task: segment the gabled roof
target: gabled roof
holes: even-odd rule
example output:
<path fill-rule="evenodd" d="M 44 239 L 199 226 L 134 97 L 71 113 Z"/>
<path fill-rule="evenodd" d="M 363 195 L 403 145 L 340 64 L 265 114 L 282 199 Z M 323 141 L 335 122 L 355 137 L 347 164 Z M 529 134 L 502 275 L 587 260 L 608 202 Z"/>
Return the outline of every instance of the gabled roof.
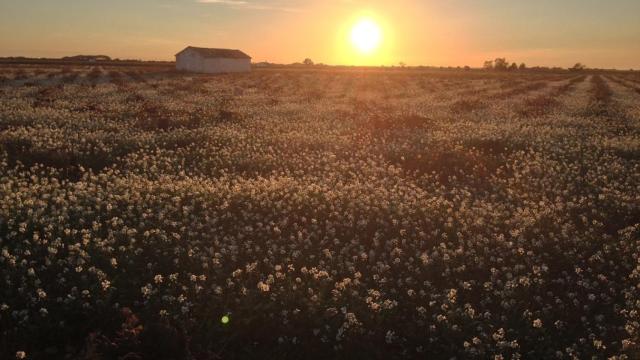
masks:
<path fill-rule="evenodd" d="M 235 49 L 206 48 L 188 46 L 184 49 L 175 55 L 177 56 L 184 52 L 188 50 L 194 51 L 204 58 L 224 58 L 247 59 L 251 59 L 251 57 L 245 53 L 239 50 Z"/>

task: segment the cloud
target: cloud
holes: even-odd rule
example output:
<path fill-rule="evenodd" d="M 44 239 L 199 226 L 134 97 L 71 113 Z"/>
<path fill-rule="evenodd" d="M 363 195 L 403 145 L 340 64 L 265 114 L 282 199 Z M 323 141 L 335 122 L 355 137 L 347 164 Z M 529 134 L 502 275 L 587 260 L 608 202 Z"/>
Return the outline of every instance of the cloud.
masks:
<path fill-rule="evenodd" d="M 196 2 L 204 4 L 215 4 L 227 6 L 238 9 L 259 10 L 270 10 L 274 11 L 295 12 L 301 12 L 304 10 L 297 8 L 278 5 L 272 5 L 261 3 L 247 1 L 241 0 L 196 0 Z"/>

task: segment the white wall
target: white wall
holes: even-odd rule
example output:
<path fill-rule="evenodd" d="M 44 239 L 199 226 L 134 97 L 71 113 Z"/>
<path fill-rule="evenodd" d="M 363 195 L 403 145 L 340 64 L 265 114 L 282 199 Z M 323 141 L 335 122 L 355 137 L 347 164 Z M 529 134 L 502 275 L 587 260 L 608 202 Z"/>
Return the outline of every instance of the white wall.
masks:
<path fill-rule="evenodd" d="M 202 63 L 202 59 L 193 52 L 189 50 L 183 52 L 176 57 L 176 69 L 183 71 L 198 71 L 203 67 Z"/>
<path fill-rule="evenodd" d="M 247 72 L 251 70 L 250 59 L 239 59 L 219 58 L 214 59 L 204 59 L 204 65 L 203 72 L 211 73 L 222 72 Z"/>
<path fill-rule="evenodd" d="M 186 71 L 208 73 L 246 72 L 251 71 L 251 63 L 250 59 L 241 59 L 219 58 L 210 59 L 202 57 L 193 51 L 187 50 L 176 57 L 176 70 Z"/>

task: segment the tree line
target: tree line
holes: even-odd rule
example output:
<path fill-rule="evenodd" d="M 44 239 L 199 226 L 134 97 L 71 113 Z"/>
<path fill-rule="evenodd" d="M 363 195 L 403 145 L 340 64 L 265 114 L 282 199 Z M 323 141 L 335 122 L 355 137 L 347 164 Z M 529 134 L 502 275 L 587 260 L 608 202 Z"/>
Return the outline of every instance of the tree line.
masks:
<path fill-rule="evenodd" d="M 509 63 L 506 58 L 497 58 L 494 60 L 488 60 L 484 62 L 483 69 L 488 70 L 502 71 L 506 71 L 527 70 L 528 69 L 525 63 L 520 63 L 520 66 L 515 62 Z M 572 67 L 568 68 L 568 70 L 573 71 L 582 71 L 588 68 L 583 64 L 579 62 Z M 546 67 L 541 67 L 537 66 L 530 69 L 533 70 L 549 70 L 550 68 Z M 562 68 L 552 68 L 554 70 L 558 70 Z"/>

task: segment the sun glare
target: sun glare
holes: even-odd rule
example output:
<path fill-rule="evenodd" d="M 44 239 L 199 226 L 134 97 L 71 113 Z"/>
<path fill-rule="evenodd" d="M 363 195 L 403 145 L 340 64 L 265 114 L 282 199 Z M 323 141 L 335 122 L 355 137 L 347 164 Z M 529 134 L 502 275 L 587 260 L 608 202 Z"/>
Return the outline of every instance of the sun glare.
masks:
<path fill-rule="evenodd" d="M 354 25 L 351 31 L 351 40 L 354 47 L 360 52 L 364 54 L 368 54 L 374 52 L 379 47 L 381 40 L 381 31 L 379 26 L 373 21 L 369 19 L 362 19 Z"/>

